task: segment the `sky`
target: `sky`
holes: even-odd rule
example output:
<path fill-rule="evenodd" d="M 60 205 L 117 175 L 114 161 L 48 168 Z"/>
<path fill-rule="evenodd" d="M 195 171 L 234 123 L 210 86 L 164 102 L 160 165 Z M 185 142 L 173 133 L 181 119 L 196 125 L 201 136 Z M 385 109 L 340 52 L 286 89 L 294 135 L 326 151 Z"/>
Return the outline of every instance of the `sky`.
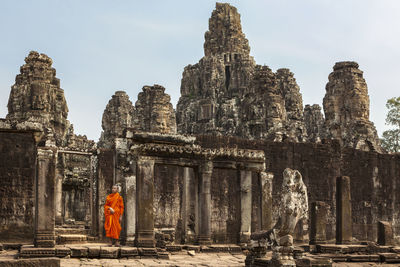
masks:
<path fill-rule="evenodd" d="M 17 0 L 1 0 L 0 5 L 0 119 L 6 116 L 9 93 L 25 57 L 32 50 L 47 54 L 52 59 L 69 107 L 68 119 L 74 125 L 75 133 L 87 135 L 91 139 L 98 140 L 101 133 L 101 119 L 104 110 L 114 91 L 125 90 L 134 104 L 143 85 L 159 84 L 164 86 L 175 108 L 180 95 L 180 83 L 184 67 L 189 64 L 196 64 L 203 56 L 204 33 L 208 30 L 208 20 L 215 6 L 215 1 L 203 0 L 150 0 L 144 1 L 122 0 L 115 1 L 97 0 Z M 280 68 L 289 68 L 294 74 L 303 96 L 303 104 L 322 104 L 328 77 L 336 61 L 354 61 L 358 62 L 368 85 L 370 100 L 370 120 L 376 125 L 379 135 L 389 127 L 385 123 L 387 99 L 400 95 L 400 0 L 284 0 L 276 1 L 264 0 L 226 1 L 237 7 L 241 15 L 242 27 L 251 48 L 251 54 L 259 65 L 267 65 L 274 71 Z"/>

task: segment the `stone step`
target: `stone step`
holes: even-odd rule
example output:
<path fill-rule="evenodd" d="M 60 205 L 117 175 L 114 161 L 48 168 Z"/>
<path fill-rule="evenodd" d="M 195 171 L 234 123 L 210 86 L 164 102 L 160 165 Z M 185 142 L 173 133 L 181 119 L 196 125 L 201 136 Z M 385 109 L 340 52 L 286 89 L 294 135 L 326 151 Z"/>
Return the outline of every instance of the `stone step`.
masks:
<path fill-rule="evenodd" d="M 86 243 L 88 239 L 89 238 L 85 235 L 77 234 L 63 234 L 57 236 L 57 244 L 77 244 Z"/>
<path fill-rule="evenodd" d="M 74 234 L 87 235 L 90 233 L 90 229 L 86 229 L 82 227 L 76 228 L 72 228 L 56 227 L 55 230 L 55 234 L 58 235 Z"/>

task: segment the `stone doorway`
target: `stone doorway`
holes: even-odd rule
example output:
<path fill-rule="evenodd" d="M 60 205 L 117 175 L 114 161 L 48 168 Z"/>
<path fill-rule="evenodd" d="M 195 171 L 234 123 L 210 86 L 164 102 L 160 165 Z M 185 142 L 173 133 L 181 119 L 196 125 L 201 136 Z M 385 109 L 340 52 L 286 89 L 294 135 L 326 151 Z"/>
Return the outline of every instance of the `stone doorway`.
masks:
<path fill-rule="evenodd" d="M 72 238 L 72 235 L 81 235 L 79 239 L 86 239 L 91 230 L 92 224 L 92 211 L 93 207 L 92 203 L 94 187 L 92 171 L 92 154 L 83 152 L 71 151 L 59 151 L 57 159 L 56 178 L 56 231 L 57 241 Z"/>
<path fill-rule="evenodd" d="M 224 169 L 214 168 L 211 180 L 211 201 L 212 205 L 211 218 L 211 238 L 214 243 L 232 243 L 234 244 L 239 243 L 239 239 L 241 223 L 241 209 L 240 178 L 238 175 L 238 171 L 234 169 Z"/>

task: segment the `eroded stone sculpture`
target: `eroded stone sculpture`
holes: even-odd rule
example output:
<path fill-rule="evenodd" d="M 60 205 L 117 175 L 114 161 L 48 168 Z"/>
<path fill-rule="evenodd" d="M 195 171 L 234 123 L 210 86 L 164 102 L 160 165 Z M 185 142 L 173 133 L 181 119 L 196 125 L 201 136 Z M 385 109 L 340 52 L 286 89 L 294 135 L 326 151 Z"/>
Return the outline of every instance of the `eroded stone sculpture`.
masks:
<path fill-rule="evenodd" d="M 280 193 L 281 197 L 280 202 L 279 217 L 278 221 L 272 229 L 268 231 L 255 233 L 251 234 L 252 244 L 252 250 L 257 252 L 253 253 L 252 257 L 261 257 L 264 256 L 258 252 L 263 250 L 259 248 L 267 245 L 263 242 L 259 240 L 265 239 L 273 248 L 273 256 L 272 261 L 278 263 L 278 266 L 296 266 L 293 260 L 293 236 L 297 223 L 302 219 L 308 220 L 308 204 L 307 189 L 302 179 L 302 177 L 299 171 L 286 168 L 283 173 L 283 178 L 282 187 Z"/>

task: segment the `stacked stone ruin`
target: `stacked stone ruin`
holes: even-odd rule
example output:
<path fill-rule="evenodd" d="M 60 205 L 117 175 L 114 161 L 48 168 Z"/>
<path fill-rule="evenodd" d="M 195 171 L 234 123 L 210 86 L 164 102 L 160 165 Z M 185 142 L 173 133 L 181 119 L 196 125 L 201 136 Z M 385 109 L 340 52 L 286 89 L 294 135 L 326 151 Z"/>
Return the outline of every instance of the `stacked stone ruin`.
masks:
<path fill-rule="evenodd" d="M 128 247 L 103 252 L 105 258 L 123 255 L 164 257 L 166 251 L 181 250 L 183 245 L 202 251 L 242 251 L 239 246 L 215 246 L 215 244 L 239 244 L 245 249 L 253 232 L 271 230 L 281 215 L 279 210 L 286 210 L 281 201 L 281 186 L 286 178 L 285 169 L 292 168 L 301 176 L 301 199 L 311 202 L 310 223 L 303 216 L 308 208 L 304 200 L 302 219 L 295 218 L 287 242 L 291 256 L 299 252 L 291 246 L 293 239 L 319 245 L 330 242 L 351 243 L 356 240 L 393 243 L 393 236 L 400 234 L 399 190 L 400 156 L 387 154 L 381 148 L 375 127 L 369 119 L 369 97 L 365 79 L 356 62 L 337 62 L 329 76 L 323 103 L 324 117 L 320 105 L 303 105 L 302 95 L 293 73 L 285 67 L 274 71 L 267 66 L 257 65 L 250 53 L 249 43 L 242 31 L 239 12 L 232 5 L 217 3 L 209 21 L 209 28 L 205 35 L 204 56 L 197 64 L 185 66 L 182 76 L 181 94 L 175 111 L 165 88 L 160 85 L 144 86 L 134 105 L 125 91 L 116 91 L 105 108 L 102 119 L 102 132 L 98 143 L 76 134 L 67 118 L 68 107 L 50 58 L 36 52 L 29 53 L 11 89 L 6 119 L 0 119 L 0 188 L 13 194 L 12 198 L 0 195 L 0 237 L 9 238 L 13 237 L 33 239 L 35 247 L 46 247 L 41 250 L 27 248 L 20 253 L 28 255 L 80 255 L 87 258 L 91 252 L 101 256 L 101 249 L 65 248 L 49 249 L 58 244 L 86 242 L 90 240 L 105 241 L 103 208 L 105 197 L 115 183 L 121 184 L 126 210 L 123 218 L 121 242 Z M 248 265 L 257 266 L 255 256 Z"/>

